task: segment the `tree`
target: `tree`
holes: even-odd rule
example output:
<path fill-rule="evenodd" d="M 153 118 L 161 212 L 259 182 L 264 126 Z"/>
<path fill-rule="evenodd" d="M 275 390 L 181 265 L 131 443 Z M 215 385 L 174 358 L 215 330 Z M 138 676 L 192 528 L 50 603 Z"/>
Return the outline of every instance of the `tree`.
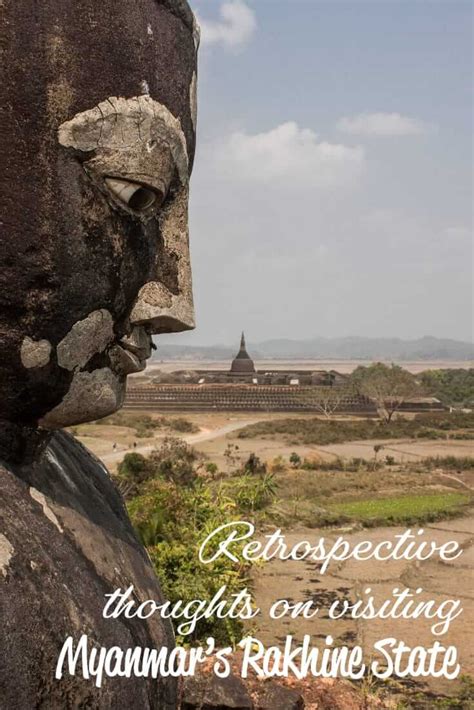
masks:
<path fill-rule="evenodd" d="M 474 368 L 466 369 L 458 368 L 456 369 L 428 370 L 420 373 L 419 378 L 422 384 L 430 394 L 440 399 L 442 403 L 449 406 L 472 407 L 474 404 Z"/>
<path fill-rule="evenodd" d="M 389 366 L 382 363 L 376 363 L 369 366 L 358 366 L 351 375 L 351 382 L 358 393 L 374 401 L 380 417 L 389 423 L 394 414 L 406 400 L 418 395 L 421 390 L 414 377 L 400 366 L 393 364 Z"/>
<path fill-rule="evenodd" d="M 347 389 L 340 386 L 325 386 L 320 388 L 314 401 L 315 406 L 327 419 L 331 419 L 332 416 L 339 407 L 342 401 L 347 394 Z"/>

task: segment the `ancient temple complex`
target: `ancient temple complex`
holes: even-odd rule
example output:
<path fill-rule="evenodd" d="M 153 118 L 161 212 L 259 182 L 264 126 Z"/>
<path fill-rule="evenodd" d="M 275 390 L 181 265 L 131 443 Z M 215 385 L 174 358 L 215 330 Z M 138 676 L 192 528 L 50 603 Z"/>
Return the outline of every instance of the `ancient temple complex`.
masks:
<path fill-rule="evenodd" d="M 282 411 L 319 412 L 332 400 L 337 412 L 367 415 L 376 415 L 376 409 L 373 402 L 353 391 L 346 376 L 334 370 L 257 369 L 247 349 L 244 333 L 242 332 L 239 349 L 228 369 L 205 369 L 181 370 L 169 373 L 154 372 L 146 383 L 142 377 L 140 383 L 129 383 L 125 406 L 132 408 L 184 411 Z M 415 405 L 412 411 L 419 411 L 421 406 Z"/>
<path fill-rule="evenodd" d="M 323 393 L 332 388 L 337 395 L 340 411 L 371 413 L 373 406 L 371 402 L 354 394 L 347 389 L 347 377 L 334 371 L 316 370 L 258 370 L 247 349 L 244 333 L 242 331 L 239 349 L 228 369 L 210 370 L 184 370 L 154 375 L 147 384 L 135 384 L 128 389 L 126 406 L 134 408 L 147 408 L 169 410 L 211 410 L 236 411 L 240 410 L 259 411 L 320 411 L 319 402 Z"/>

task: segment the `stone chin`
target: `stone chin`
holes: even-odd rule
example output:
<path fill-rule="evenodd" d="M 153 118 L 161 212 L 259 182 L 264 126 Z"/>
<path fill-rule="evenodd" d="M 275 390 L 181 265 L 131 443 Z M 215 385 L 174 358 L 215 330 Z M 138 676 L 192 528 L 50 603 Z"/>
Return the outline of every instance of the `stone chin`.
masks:
<path fill-rule="evenodd" d="M 108 366 L 91 372 L 83 371 L 74 374 L 69 390 L 61 402 L 52 410 L 45 415 L 37 424 L 46 429 L 56 429 L 102 418 L 113 413 L 123 405 L 125 395 L 126 383 L 125 376 L 116 374 Z"/>

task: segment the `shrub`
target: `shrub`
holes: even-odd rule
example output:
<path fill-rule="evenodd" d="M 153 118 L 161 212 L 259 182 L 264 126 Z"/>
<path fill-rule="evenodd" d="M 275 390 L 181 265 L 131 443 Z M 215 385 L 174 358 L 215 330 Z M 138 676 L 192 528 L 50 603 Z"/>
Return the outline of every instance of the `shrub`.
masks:
<path fill-rule="evenodd" d="M 292 452 L 289 458 L 290 464 L 291 464 L 293 468 L 298 468 L 301 464 L 301 458 L 296 452 Z"/>
<path fill-rule="evenodd" d="M 437 431 L 433 429 L 427 429 L 423 428 L 415 434 L 417 438 L 422 438 L 434 440 L 441 439 L 445 439 L 447 438 L 446 434 L 442 431 Z"/>
<path fill-rule="evenodd" d="M 149 459 L 149 463 L 156 474 L 166 479 L 182 485 L 189 485 L 193 483 L 197 476 L 194 465 L 198 458 L 197 452 L 185 442 L 179 439 L 168 437 L 163 440 L 162 446 L 152 452 Z"/>
<path fill-rule="evenodd" d="M 468 430 L 462 433 L 474 436 L 474 413 L 440 413 L 425 413 L 417 415 L 412 419 L 397 418 L 389 423 L 374 419 L 350 420 L 324 420 L 316 417 L 300 418 L 290 418 L 260 422 L 247 426 L 239 432 L 238 438 L 284 438 L 292 447 L 301 444 L 322 446 L 349 441 L 373 439 L 391 439 L 416 437 L 419 433 L 427 430 L 437 432 L 440 438 L 445 438 L 447 431 Z"/>
<path fill-rule="evenodd" d="M 139 453 L 134 452 L 125 454 L 123 459 L 118 466 L 118 481 L 119 487 L 124 497 L 130 497 L 138 494 L 141 485 L 154 476 L 154 472 L 153 468 L 150 464 L 149 460 Z"/>
<path fill-rule="evenodd" d="M 261 510 L 274 500 L 278 486 L 273 474 L 268 474 L 257 478 L 251 475 L 244 475 L 238 478 L 235 483 L 230 484 L 228 491 L 234 495 L 238 508 L 245 513 L 252 513 Z"/>
<path fill-rule="evenodd" d="M 272 473 L 280 473 L 286 471 L 286 465 L 283 456 L 279 455 L 273 459 L 270 465 L 270 469 Z"/>
<path fill-rule="evenodd" d="M 260 460 L 260 459 L 255 453 L 251 453 L 248 459 L 243 468 L 244 472 L 252 475 L 257 474 L 262 474 L 266 473 L 266 464 Z"/>
<path fill-rule="evenodd" d="M 336 458 L 326 461 L 319 459 L 310 459 L 304 458 L 301 467 L 305 470 L 333 471 L 336 470 L 345 470 L 345 462 L 341 458 L 337 457 Z"/>
<path fill-rule="evenodd" d="M 220 488 L 214 493 L 208 484 L 198 481 L 193 488 L 177 486 L 173 481 L 158 478 L 148 482 L 144 487 L 140 496 L 133 499 L 128 505 L 130 516 L 139 536 L 147 548 L 163 588 L 164 595 L 173 604 L 183 599 L 184 604 L 195 599 L 210 600 L 222 585 L 227 585 L 225 599 L 232 601 L 231 595 L 241 591 L 247 584 L 247 568 L 223 556 L 207 566 L 199 562 L 197 551 L 207 535 L 221 525 L 236 519 L 233 514 L 236 505 L 226 497 Z M 192 633 L 183 637 L 178 635 L 178 642 L 195 644 L 205 640 L 209 636 L 213 636 L 219 644 L 236 644 L 244 633 L 241 619 L 220 619 L 214 614 L 210 619 L 201 619 Z M 215 536 L 211 543 L 212 552 L 225 537 L 225 530 L 221 537 Z M 235 553 L 239 555 L 239 543 L 235 544 Z M 178 618 L 175 627 L 181 622 Z"/>
<path fill-rule="evenodd" d="M 193 433 L 199 431 L 199 428 L 192 422 L 184 418 L 176 418 L 167 420 L 168 426 L 173 430 L 182 433 Z"/>
<path fill-rule="evenodd" d="M 206 472 L 212 476 L 213 478 L 218 472 L 218 466 L 213 462 L 206 462 L 205 467 Z"/>
<path fill-rule="evenodd" d="M 458 457 L 450 455 L 452 456 L 438 457 L 428 457 L 423 459 L 422 463 L 427 469 L 436 468 L 441 468 L 458 471 L 467 470 L 474 470 L 474 457 Z"/>

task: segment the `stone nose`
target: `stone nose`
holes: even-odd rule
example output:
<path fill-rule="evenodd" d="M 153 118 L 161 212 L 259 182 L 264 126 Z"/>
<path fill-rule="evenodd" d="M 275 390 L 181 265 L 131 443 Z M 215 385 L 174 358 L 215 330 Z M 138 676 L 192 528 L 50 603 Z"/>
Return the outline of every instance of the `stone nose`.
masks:
<path fill-rule="evenodd" d="M 144 325 L 153 333 L 179 332 L 194 329 L 195 325 L 189 245 L 188 222 L 188 186 L 184 185 L 161 212 L 159 217 L 160 245 L 156 255 L 156 261 L 151 270 L 148 282 L 143 285 L 139 292 L 130 316 L 131 325 Z"/>
<path fill-rule="evenodd" d="M 195 325 L 194 309 L 191 289 L 185 289 L 183 293 L 177 295 L 172 293 L 163 283 L 153 281 L 144 285 L 140 291 L 130 316 L 130 322 L 134 325 L 146 325 L 154 334 L 174 332 L 180 332 L 194 329 Z"/>

